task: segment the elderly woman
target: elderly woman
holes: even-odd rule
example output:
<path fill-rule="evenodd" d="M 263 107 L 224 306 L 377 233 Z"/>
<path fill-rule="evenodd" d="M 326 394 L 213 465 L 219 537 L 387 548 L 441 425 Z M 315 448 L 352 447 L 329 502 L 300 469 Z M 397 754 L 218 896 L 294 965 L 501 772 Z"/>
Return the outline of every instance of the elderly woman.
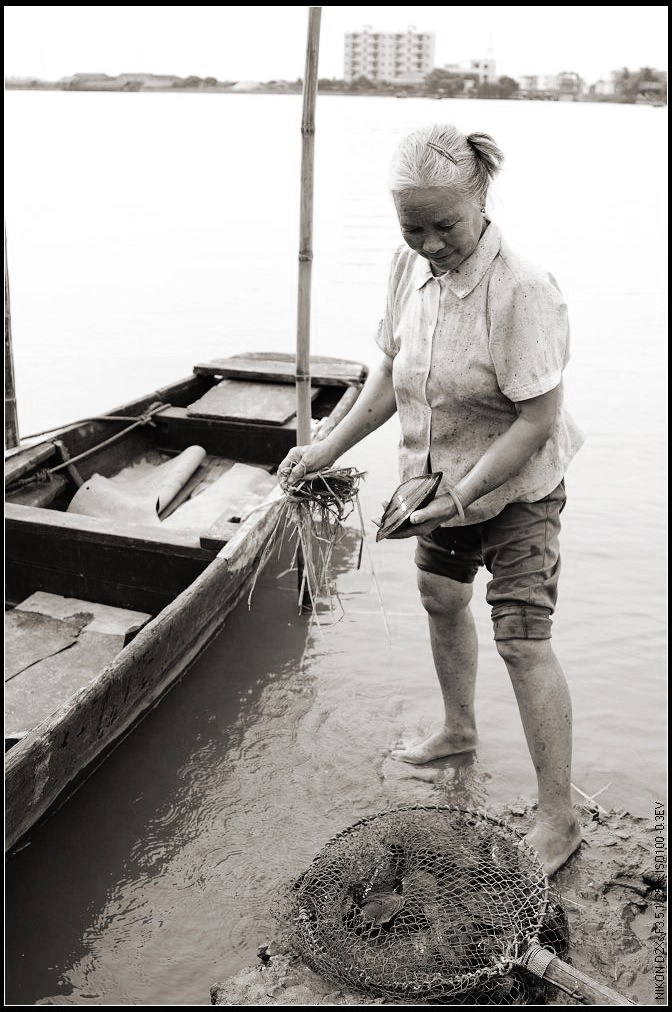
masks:
<path fill-rule="evenodd" d="M 560 514 L 565 504 L 564 473 L 584 438 L 563 405 L 562 374 L 568 360 L 569 338 L 566 304 L 552 276 L 511 250 L 485 209 L 489 185 L 504 158 L 491 136 L 477 132 L 466 136 L 453 126 L 436 125 L 413 132 L 400 143 L 392 160 L 390 185 L 404 241 L 392 261 L 386 311 L 376 335 L 383 359 L 372 372 L 354 408 L 323 442 L 293 448 L 279 469 L 284 487 L 327 466 L 398 411 L 401 430 L 399 450 L 401 480 L 431 471 L 442 471 L 443 481 L 433 502 L 410 517 L 413 527 L 392 536 L 417 536 L 415 557 L 420 595 L 428 616 L 432 650 L 445 710 L 444 724 L 426 740 L 393 751 L 395 759 L 420 764 L 477 747 L 474 707 L 477 641 L 469 604 L 476 572 L 484 564 L 491 575 L 487 588 L 496 644 L 512 681 L 538 782 L 537 818 L 526 840 L 535 848 L 548 874 L 554 873 L 580 844 L 580 832 L 570 799 L 571 703 L 566 680 L 551 646 L 551 622 L 558 590 Z"/>

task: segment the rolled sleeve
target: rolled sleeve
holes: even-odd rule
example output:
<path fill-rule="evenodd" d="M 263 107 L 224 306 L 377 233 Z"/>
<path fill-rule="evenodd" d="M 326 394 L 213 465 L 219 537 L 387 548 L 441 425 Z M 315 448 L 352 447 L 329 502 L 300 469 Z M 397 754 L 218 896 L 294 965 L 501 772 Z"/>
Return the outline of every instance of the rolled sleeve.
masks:
<path fill-rule="evenodd" d="M 392 332 L 388 318 L 385 316 L 379 322 L 375 337 L 376 344 L 385 354 L 391 358 L 395 356 L 398 350 L 395 345 L 392 336 Z"/>
<path fill-rule="evenodd" d="M 500 391 L 514 403 L 539 396 L 558 386 L 569 357 L 569 328 L 567 306 L 558 288 L 550 278 L 517 281 L 513 288 L 507 286 L 506 297 L 495 288 L 489 307 L 489 337 L 490 351 Z"/>
<path fill-rule="evenodd" d="M 398 295 L 398 288 L 405 264 L 402 254 L 408 252 L 406 247 L 400 246 L 395 252 L 390 269 L 389 274 L 385 314 L 379 322 L 375 336 L 376 345 L 389 357 L 393 358 L 397 355 L 399 348 L 398 340 L 395 340 L 395 313 Z"/>

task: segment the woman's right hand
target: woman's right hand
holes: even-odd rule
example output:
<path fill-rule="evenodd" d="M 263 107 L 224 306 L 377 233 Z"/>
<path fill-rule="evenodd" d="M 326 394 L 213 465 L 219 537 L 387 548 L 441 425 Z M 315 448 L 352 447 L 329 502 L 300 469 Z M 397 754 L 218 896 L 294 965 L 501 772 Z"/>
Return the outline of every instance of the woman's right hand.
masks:
<path fill-rule="evenodd" d="M 337 455 L 328 447 L 329 440 L 321 442 L 293 447 L 279 465 L 277 474 L 281 486 L 285 491 L 292 485 L 302 480 L 308 475 L 313 474 L 332 465 Z"/>

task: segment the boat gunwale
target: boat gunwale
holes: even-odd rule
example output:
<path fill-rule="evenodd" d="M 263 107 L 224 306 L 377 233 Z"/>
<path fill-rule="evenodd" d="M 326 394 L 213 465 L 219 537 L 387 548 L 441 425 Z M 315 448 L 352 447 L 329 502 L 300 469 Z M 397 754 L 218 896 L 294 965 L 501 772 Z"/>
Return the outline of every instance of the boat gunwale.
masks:
<path fill-rule="evenodd" d="M 6 495 L 13 491 L 12 482 L 59 451 L 57 441 L 62 440 L 68 445 L 68 436 L 79 436 L 92 451 L 99 434 L 114 435 L 127 424 L 121 421 L 101 421 L 107 416 L 124 415 L 140 419 L 150 404 L 165 401 L 166 410 L 182 406 L 173 402 L 177 394 L 181 398 L 191 390 L 209 389 L 218 383 L 218 374 L 203 372 L 208 363 L 194 365 L 192 374 L 103 412 L 99 416 L 68 423 L 35 437 L 24 437 L 27 441 L 20 440 L 19 446 L 5 449 L 5 485 Z M 368 373 L 368 367 L 362 362 L 330 356 L 312 356 L 310 360 L 326 370 L 329 364 L 358 366 L 359 380 L 324 377 L 314 385 L 324 389 L 343 388 L 343 392 L 352 387 L 361 389 Z M 250 352 L 213 360 L 217 364 L 238 359 L 247 361 L 259 359 L 259 373 L 263 373 L 263 362 L 289 363 L 292 357 L 284 352 Z M 231 429 L 249 430 L 252 426 L 262 431 L 265 424 L 230 420 L 225 424 Z M 265 426 L 272 431 L 295 428 L 295 416 L 281 426 L 275 425 Z M 30 457 L 31 452 L 42 459 L 24 462 L 23 455 Z M 268 372 L 268 382 L 278 382 L 278 376 Z M 259 374 L 248 377 L 252 382 Z M 42 456 L 45 450 L 49 451 L 46 457 Z"/>

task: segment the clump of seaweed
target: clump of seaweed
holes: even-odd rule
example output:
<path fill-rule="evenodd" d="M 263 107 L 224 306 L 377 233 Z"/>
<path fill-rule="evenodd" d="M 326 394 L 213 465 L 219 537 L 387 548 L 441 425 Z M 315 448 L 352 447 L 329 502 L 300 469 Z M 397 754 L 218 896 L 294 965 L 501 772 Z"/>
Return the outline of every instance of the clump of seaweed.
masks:
<path fill-rule="evenodd" d="M 249 607 L 258 576 L 276 548 L 279 556 L 283 543 L 295 543 L 290 568 L 298 568 L 300 579 L 298 600 L 300 612 L 307 597 L 315 616 L 318 598 L 328 589 L 330 563 L 333 549 L 345 532 L 345 521 L 357 509 L 360 525 L 360 546 L 356 568 L 360 567 L 364 537 L 364 525 L 358 493 L 360 481 L 366 474 L 352 467 L 330 468 L 308 475 L 286 489 L 277 520 L 259 560 L 248 599 Z"/>

